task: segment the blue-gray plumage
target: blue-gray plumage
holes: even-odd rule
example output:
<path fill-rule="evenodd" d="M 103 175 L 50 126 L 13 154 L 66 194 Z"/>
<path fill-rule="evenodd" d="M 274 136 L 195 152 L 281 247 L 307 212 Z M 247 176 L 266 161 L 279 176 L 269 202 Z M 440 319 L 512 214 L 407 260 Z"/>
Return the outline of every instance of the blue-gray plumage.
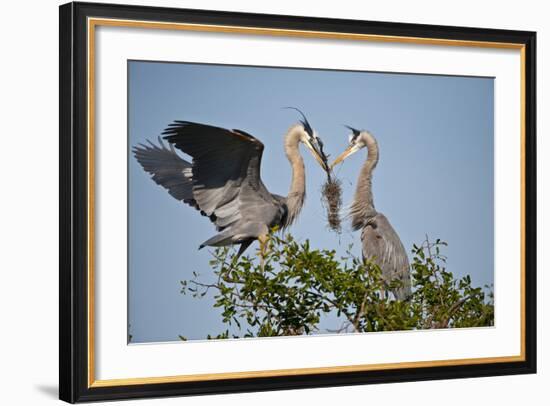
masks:
<path fill-rule="evenodd" d="M 284 138 L 285 151 L 292 168 L 292 177 L 289 195 L 285 197 L 270 193 L 261 180 L 260 169 L 264 145 L 252 135 L 239 130 L 230 130 L 209 125 L 184 121 L 174 121 L 163 133 L 163 138 L 169 142 L 168 148 L 159 136 L 159 146 L 151 142 L 147 145 L 141 144 L 133 148 L 134 155 L 145 171 L 151 174 L 154 181 L 165 188 L 171 196 L 197 209 L 215 224 L 218 234 L 203 242 L 199 248 L 206 246 L 222 246 L 240 244 L 239 255 L 257 238 L 262 242 L 273 227 L 286 228 L 292 224 L 302 209 L 305 196 L 305 172 L 303 160 L 299 151 L 299 144 L 303 143 L 322 167 L 327 170 L 326 158 L 319 143 L 319 139 L 305 119 L 291 127 Z M 179 156 L 174 147 L 192 157 L 192 164 Z"/>
<path fill-rule="evenodd" d="M 373 200 L 372 187 L 372 175 L 379 159 L 379 151 L 378 144 L 374 136 L 369 131 L 360 131 L 349 127 L 352 131 L 349 141 L 349 147 L 330 165 L 333 167 L 364 147 L 368 149 L 367 158 L 358 178 L 354 199 L 351 206 L 350 212 L 353 230 L 361 230 L 362 253 L 364 258 L 372 260 L 379 265 L 382 272 L 382 276 L 387 283 L 398 278 L 402 282 L 401 286 L 393 291 L 396 298 L 400 300 L 406 300 L 411 294 L 411 282 L 409 262 L 405 249 L 398 235 L 387 218 L 383 214 L 376 211 Z"/>

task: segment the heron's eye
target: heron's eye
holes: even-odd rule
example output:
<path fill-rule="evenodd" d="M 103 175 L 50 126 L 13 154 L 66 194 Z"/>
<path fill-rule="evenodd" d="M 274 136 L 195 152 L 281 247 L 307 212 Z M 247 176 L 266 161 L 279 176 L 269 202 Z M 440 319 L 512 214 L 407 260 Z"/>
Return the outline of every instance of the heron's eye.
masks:
<path fill-rule="evenodd" d="M 354 137 L 355 138 L 353 134 L 350 134 L 348 137 L 348 141 L 350 144 L 354 141 Z"/>

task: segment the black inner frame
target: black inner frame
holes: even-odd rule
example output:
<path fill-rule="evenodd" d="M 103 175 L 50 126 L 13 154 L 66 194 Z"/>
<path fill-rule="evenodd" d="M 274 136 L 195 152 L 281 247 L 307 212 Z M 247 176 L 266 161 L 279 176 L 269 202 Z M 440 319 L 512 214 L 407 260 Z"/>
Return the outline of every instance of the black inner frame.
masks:
<path fill-rule="evenodd" d="M 60 112 L 60 218 L 59 335 L 59 398 L 68 402 L 76 402 L 132 398 L 242 392 L 426 380 L 536 373 L 536 36 L 535 32 L 364 21 L 180 9 L 88 3 L 68 3 L 60 7 Z M 88 388 L 87 261 L 87 206 L 87 21 L 88 17 L 205 24 L 320 31 L 509 43 L 525 45 L 525 236 L 525 361 L 449 366 L 409 368 L 375 371 L 326 373 L 274 377 L 100 387 Z"/>

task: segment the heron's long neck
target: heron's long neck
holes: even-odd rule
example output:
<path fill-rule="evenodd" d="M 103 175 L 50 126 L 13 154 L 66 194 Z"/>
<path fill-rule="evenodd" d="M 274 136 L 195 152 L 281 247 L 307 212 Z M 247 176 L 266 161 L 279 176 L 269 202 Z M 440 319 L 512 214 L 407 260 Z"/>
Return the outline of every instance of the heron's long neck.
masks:
<path fill-rule="evenodd" d="M 291 183 L 286 203 L 287 203 L 288 213 L 287 220 L 285 226 L 292 224 L 296 219 L 300 212 L 303 206 L 306 194 L 305 183 L 305 170 L 303 158 L 301 157 L 299 149 L 300 137 L 300 126 L 292 126 L 285 136 L 284 145 L 286 155 L 291 165 L 292 173 Z"/>
<path fill-rule="evenodd" d="M 373 136 L 369 134 L 365 137 L 368 150 L 367 158 L 361 170 L 359 175 L 353 203 L 351 207 L 352 225 L 354 231 L 365 226 L 370 218 L 374 217 L 377 213 L 374 205 L 372 187 L 372 175 L 379 159 L 379 151 L 377 142 Z"/>

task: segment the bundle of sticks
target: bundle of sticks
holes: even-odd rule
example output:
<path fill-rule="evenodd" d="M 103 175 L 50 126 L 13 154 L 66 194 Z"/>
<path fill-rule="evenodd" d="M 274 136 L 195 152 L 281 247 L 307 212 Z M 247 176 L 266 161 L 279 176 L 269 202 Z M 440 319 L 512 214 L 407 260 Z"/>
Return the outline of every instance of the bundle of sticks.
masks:
<path fill-rule="evenodd" d="M 328 162 L 329 155 L 326 155 L 323 150 L 323 144 L 321 143 L 320 148 L 324 163 L 324 168 L 327 175 L 327 179 L 323 185 L 321 190 L 322 196 L 322 202 L 327 211 L 327 220 L 330 229 L 338 233 L 341 233 L 341 228 L 340 211 L 342 203 L 342 192 L 341 181 L 333 175 L 332 169 Z"/>
<path fill-rule="evenodd" d="M 322 187 L 323 202 L 327 210 L 327 218 L 330 230 L 340 233 L 341 231 L 341 226 L 340 211 L 342 203 L 342 195 L 341 181 L 333 176 L 332 177 L 330 169 L 327 173 L 327 179 Z"/>

